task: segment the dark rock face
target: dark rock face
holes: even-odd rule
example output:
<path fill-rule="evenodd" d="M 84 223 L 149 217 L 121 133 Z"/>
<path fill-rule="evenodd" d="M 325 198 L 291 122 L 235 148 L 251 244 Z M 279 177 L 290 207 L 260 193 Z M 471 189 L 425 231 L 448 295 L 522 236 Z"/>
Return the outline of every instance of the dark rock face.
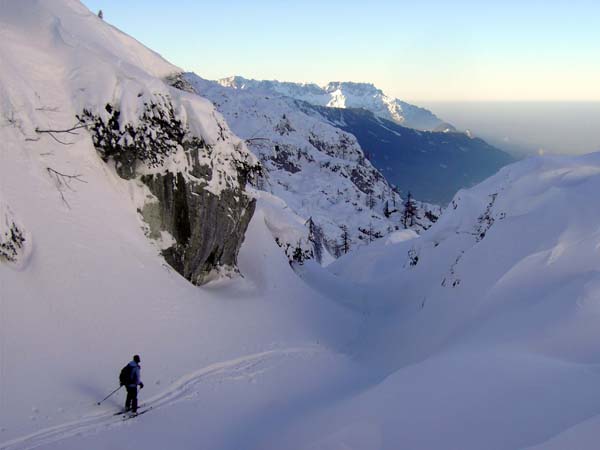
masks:
<path fill-rule="evenodd" d="M 162 97 L 159 101 L 145 104 L 146 108 L 135 127 L 130 124 L 121 124 L 119 111 L 113 105 L 105 105 L 110 118 L 105 121 L 102 117 L 86 110 L 78 119 L 91 130 L 95 147 L 105 161 L 113 160 L 118 174 L 125 179 L 138 179 L 148 187 L 157 200 L 146 204 L 140 212 L 149 227 L 149 238 L 160 239 L 165 230 L 176 241 L 162 252 L 165 259 L 171 266 L 192 283 L 199 285 L 207 281 L 212 272 L 223 268 L 236 271 L 237 256 L 255 208 L 255 200 L 249 197 L 244 189 L 249 177 L 260 168 L 245 150 L 231 143 L 234 153 L 223 161 L 218 158 L 212 159 L 215 149 L 201 138 L 191 134 L 175 116 L 173 108 L 168 98 Z M 235 179 L 221 183 L 218 195 L 207 188 L 218 170 L 222 168 L 226 172 L 232 165 L 235 171 Z M 161 169 L 172 155 L 182 151 L 188 162 L 175 172 Z M 230 164 L 226 168 L 218 164 Z"/>
<path fill-rule="evenodd" d="M 238 253 L 244 238 L 244 234 L 254 212 L 255 200 L 251 199 L 240 191 L 230 190 L 223 191 L 220 196 L 216 196 L 196 183 L 187 181 L 182 173 L 175 174 L 168 172 L 164 174 L 141 176 L 142 181 L 159 200 L 159 229 L 169 231 L 177 244 L 163 251 L 166 261 L 188 280 L 195 284 L 202 284 L 213 269 L 220 267 L 236 267 Z M 148 215 L 150 211 L 141 211 L 144 216 Z"/>
<path fill-rule="evenodd" d="M 298 160 L 300 158 L 300 154 L 291 146 L 275 145 L 275 155 L 271 156 L 270 159 L 275 166 L 292 174 L 301 171 L 301 169 L 294 160 Z"/>

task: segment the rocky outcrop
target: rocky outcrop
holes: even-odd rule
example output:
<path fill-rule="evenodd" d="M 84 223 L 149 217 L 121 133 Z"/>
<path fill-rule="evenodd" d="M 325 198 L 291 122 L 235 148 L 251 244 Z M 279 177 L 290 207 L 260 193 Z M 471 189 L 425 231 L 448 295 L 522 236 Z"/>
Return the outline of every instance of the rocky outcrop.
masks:
<path fill-rule="evenodd" d="M 177 243 L 162 251 L 167 262 L 187 279 L 196 284 L 201 284 L 208 279 L 212 272 L 218 268 L 235 268 L 239 249 L 244 239 L 244 235 L 254 211 L 255 201 L 239 190 L 224 190 L 219 197 L 203 188 L 201 184 L 188 181 L 182 173 L 167 172 L 166 174 L 145 175 L 140 178 L 158 200 L 157 204 L 153 203 L 146 205 L 142 211 L 142 215 L 151 226 L 151 231 L 155 236 L 158 231 L 167 230 Z"/>
<path fill-rule="evenodd" d="M 122 123 L 120 110 L 109 103 L 105 107 L 108 119 L 99 115 L 95 116 L 91 111 L 84 109 L 83 113 L 78 117 L 80 123 L 85 124 L 91 128 L 94 145 L 105 161 L 114 160 L 117 172 L 122 178 L 129 179 L 136 177 L 136 165 L 143 164 L 155 168 L 164 165 L 166 159 L 177 151 L 179 145 L 186 149 L 193 148 L 207 148 L 204 142 L 196 137 L 190 136 L 184 128 L 181 121 L 175 117 L 173 107 L 169 99 L 159 94 L 159 102 L 153 101 L 144 103 L 143 113 L 136 124 Z"/>
<path fill-rule="evenodd" d="M 161 249 L 165 260 L 178 272 L 191 282 L 198 285 L 205 283 L 216 273 L 225 270 L 236 271 L 237 255 L 255 207 L 255 200 L 246 193 L 245 186 L 252 174 L 259 169 L 258 162 L 238 140 L 237 144 L 225 125 L 214 115 L 217 143 L 209 143 L 201 136 L 195 136 L 177 115 L 170 98 L 166 96 L 159 96 L 151 101 L 144 102 L 141 114 L 134 123 L 123 123 L 122 116 L 117 107 L 109 104 L 102 115 L 85 110 L 78 119 L 90 129 L 95 147 L 105 162 L 114 161 L 117 173 L 123 178 L 140 180 L 155 197 L 138 209 L 148 226 L 147 234 L 150 238 L 163 241 L 165 232 L 173 239 Z"/>

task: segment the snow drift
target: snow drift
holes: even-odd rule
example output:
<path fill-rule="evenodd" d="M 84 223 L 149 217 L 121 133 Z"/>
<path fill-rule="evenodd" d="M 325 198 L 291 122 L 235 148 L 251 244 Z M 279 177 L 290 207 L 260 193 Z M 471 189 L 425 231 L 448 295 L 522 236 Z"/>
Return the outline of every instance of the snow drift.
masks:
<path fill-rule="evenodd" d="M 303 423 L 292 426 L 282 443 L 304 438 L 308 448 L 336 448 L 342 443 L 363 442 L 354 448 L 395 448 L 401 442 L 409 448 L 514 449 L 543 444 L 546 440 L 580 423 L 581 440 L 576 430 L 548 444 L 553 449 L 557 442 L 568 443 L 564 448 L 592 448 L 588 429 L 600 413 L 600 396 L 597 388 L 600 330 L 598 323 L 600 240 L 598 209 L 590 206 L 600 185 L 600 153 L 576 158 L 537 158 L 510 165 L 477 187 L 459 192 L 438 223 L 418 238 L 392 244 L 376 243 L 329 266 L 335 277 L 330 281 L 353 280 L 356 299 L 366 291 L 371 301 L 362 303 L 372 318 L 370 331 L 356 349 L 356 356 L 372 368 L 379 368 L 379 379 L 367 389 L 319 411 Z M 311 283 L 318 278 L 308 270 L 304 278 Z"/>

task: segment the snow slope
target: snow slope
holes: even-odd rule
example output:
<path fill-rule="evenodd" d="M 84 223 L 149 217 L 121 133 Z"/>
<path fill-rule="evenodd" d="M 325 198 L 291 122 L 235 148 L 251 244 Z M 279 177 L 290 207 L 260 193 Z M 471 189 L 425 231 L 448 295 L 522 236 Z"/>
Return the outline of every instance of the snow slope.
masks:
<path fill-rule="evenodd" d="M 159 185 L 161 176 L 181 176 L 184 185 L 193 186 L 206 197 L 233 196 L 243 199 L 229 202 L 241 204 L 249 201 L 239 183 L 241 166 L 256 164 L 256 160 L 239 139 L 230 132 L 223 119 L 208 100 L 171 88 L 161 79 L 180 70 L 139 43 L 104 22 L 77 1 L 3 2 L 1 55 L 4 67 L 0 76 L 0 113 L 6 133 L 15 132 L 17 141 L 30 144 L 36 153 L 44 176 L 52 182 L 68 207 L 69 191 L 86 182 L 76 167 L 68 168 L 68 160 L 59 158 L 70 152 L 86 153 L 91 159 L 97 159 L 96 152 L 123 177 L 132 179 L 131 189 L 136 191 L 134 207 L 146 215 L 147 205 L 159 203 L 158 193 L 148 188 L 152 181 Z M 160 236 L 162 249 L 175 252 L 178 236 L 168 225 L 151 223 L 149 234 Z M 202 249 L 195 254 L 199 262 L 188 270 L 188 278 L 202 282 L 209 267 L 204 271 L 202 259 L 208 260 L 208 254 L 201 255 Z M 235 255 L 226 256 L 228 268 L 235 270 Z M 242 208 L 229 205 L 233 216 L 243 214 Z M 226 215 L 212 212 L 211 216 L 221 218 L 220 223 L 225 225 Z M 93 131 L 93 148 L 88 130 Z M 193 244 L 186 257 L 196 250 Z M 58 144 L 55 152 L 48 146 Z M 233 247 L 237 252 L 239 236 Z M 205 247 L 211 252 L 210 241 Z M 220 268 L 218 259 L 214 271 Z M 147 176 L 142 184 L 141 175 Z"/>
<path fill-rule="evenodd" d="M 229 176 L 227 161 L 243 152 L 211 103 L 197 96 L 172 89 L 159 78 L 178 70 L 95 16 L 75 0 L 28 0 L 0 3 L 0 142 L 0 243 L 14 242 L 12 230 L 19 229 L 25 239 L 12 254 L 0 256 L 0 448 L 48 447 L 72 435 L 96 435 L 106 428 L 107 419 L 119 428 L 121 419 L 110 415 L 124 403 L 122 391 L 100 407 L 95 404 L 117 386 L 117 373 L 135 352 L 142 356 L 143 402 L 152 400 L 157 410 L 189 397 L 189 380 L 198 380 L 211 393 L 215 385 L 227 384 L 227 391 L 202 404 L 212 415 L 214 432 L 219 439 L 227 439 L 235 405 L 242 424 L 264 402 L 276 402 L 282 391 L 298 396 L 318 380 L 293 386 L 294 367 L 313 360 L 331 375 L 350 363 L 337 353 L 354 335 L 362 318 L 312 291 L 297 278 L 272 238 L 259 205 L 238 262 L 244 277 L 216 282 L 205 288 L 196 288 L 167 265 L 160 253 L 161 246 L 144 236 L 145 225 L 135 210 L 143 205 L 148 193 L 136 180 L 127 181 L 118 176 L 113 165 L 102 161 L 86 129 L 52 135 L 37 133 L 36 129 L 66 129 L 76 123 L 75 116 L 85 107 L 101 112 L 107 102 L 118 102 L 124 115 L 135 121 L 143 101 L 161 95 L 170 97 L 178 114 L 198 136 L 213 144 L 214 190 Z M 269 368 L 277 372 L 281 373 L 245 396 L 237 390 Z M 152 446 L 152 433 L 144 433 L 143 446 Z M 175 155 L 170 168 L 186 162 Z M 131 442 L 132 426 L 121 427 Z M 215 413 L 221 405 L 228 405 L 220 416 Z M 107 446 L 104 436 L 96 448 Z"/>
<path fill-rule="evenodd" d="M 598 209 L 590 206 L 600 185 L 600 153 L 576 158 L 541 158 L 524 161 L 507 167 L 477 187 L 459 192 L 441 220 L 419 238 L 393 243 L 378 242 L 332 264 L 330 285 L 340 279 L 353 281 L 358 303 L 363 292 L 369 292 L 368 310 L 371 324 L 357 348 L 356 358 L 380 373 L 380 380 L 356 395 L 348 396 L 293 425 L 277 440 L 263 448 L 281 448 L 285 443 L 303 441 L 297 448 L 398 448 L 399 443 L 413 449 L 450 448 L 472 449 L 563 448 L 590 448 L 591 436 L 600 437 L 590 429 L 600 416 L 600 365 L 599 290 L 600 238 Z M 323 285 L 323 278 L 307 270 L 303 278 L 316 286 Z"/>
<path fill-rule="evenodd" d="M 343 257 L 325 269 L 310 261 L 293 271 L 271 233 L 293 219 L 277 197 L 257 192 L 258 204 L 238 259 L 243 277 L 217 280 L 202 288 L 193 286 L 165 264 L 157 246 L 146 238 L 138 213 L 140 186 L 123 179 L 99 157 L 88 134 L 67 135 L 69 146 L 35 132 L 35 127 L 66 127 L 82 105 L 100 106 L 118 89 L 120 99 L 130 87 L 167 92 L 198 113 L 196 124 L 209 138 L 215 123 L 209 103 L 171 90 L 149 69 L 165 64 L 157 60 L 123 69 L 132 59 L 110 69 L 113 57 L 100 58 L 85 41 L 86 33 L 117 32 L 71 0 L 2 2 L 0 137 L 0 243 L 4 252 L 0 259 L 0 449 L 208 448 L 213 449 L 523 449 L 591 448 L 600 438 L 599 291 L 600 212 L 594 205 L 600 186 L 600 153 L 574 158 L 537 158 L 513 164 L 474 188 L 460 191 L 437 224 L 419 236 L 407 231 L 394 233 Z M 140 396 L 149 413 L 127 422 L 112 414 L 123 402 L 122 391 L 99 407 L 96 402 L 116 387 L 118 371 L 135 352 L 141 354 L 145 386 Z M 124 38 L 132 54 L 145 54 L 135 41 Z M 73 47 L 63 38 L 78 31 L 78 43 Z M 48 167 L 77 178 L 61 178 Z"/>
<path fill-rule="evenodd" d="M 339 108 L 362 108 L 372 112 L 376 115 L 385 119 L 390 120 L 407 127 L 423 130 L 437 131 L 454 130 L 452 126 L 444 122 L 428 110 L 388 96 L 373 85 L 368 83 L 340 82 L 331 82 L 322 87 L 311 83 L 298 83 L 274 81 L 262 81 L 247 79 L 240 76 L 231 76 L 217 81 L 223 86 L 236 89 L 252 91 L 264 94 L 281 95 L 310 103 L 315 105 Z"/>

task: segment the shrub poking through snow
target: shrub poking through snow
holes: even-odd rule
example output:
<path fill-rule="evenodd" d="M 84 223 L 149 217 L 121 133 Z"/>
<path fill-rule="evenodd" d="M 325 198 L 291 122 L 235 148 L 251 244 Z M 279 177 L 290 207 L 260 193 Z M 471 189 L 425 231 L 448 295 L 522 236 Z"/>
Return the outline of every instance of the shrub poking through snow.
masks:
<path fill-rule="evenodd" d="M 151 167 L 158 167 L 163 164 L 166 158 L 177 151 L 178 147 L 202 149 L 207 152 L 211 152 L 209 146 L 201 139 L 190 135 L 180 120 L 176 117 L 170 100 L 164 96 L 157 95 L 159 101 L 152 101 L 144 103 L 144 110 L 135 126 L 130 123 L 120 124 L 121 112 L 109 103 L 104 107 L 109 116 L 107 120 L 85 109 L 78 119 L 81 123 L 87 124 L 91 131 L 94 145 L 104 160 L 114 159 L 117 171 L 122 178 L 130 179 L 135 176 L 135 166 L 137 162 L 142 162 Z"/>
<path fill-rule="evenodd" d="M 9 209 L 0 205 L 0 261 L 17 262 L 24 249 L 25 241 L 25 235 L 23 230 L 13 219 Z"/>
<path fill-rule="evenodd" d="M 486 209 L 482 215 L 478 217 L 477 221 L 477 225 L 474 233 L 476 237 L 476 241 L 478 242 L 484 239 L 485 236 L 496 220 L 503 220 L 505 216 L 504 212 L 499 214 L 495 217 L 492 212 L 495 203 L 498 195 L 497 193 L 494 193 L 489 196 L 490 197 L 490 201 L 487 206 Z"/>

